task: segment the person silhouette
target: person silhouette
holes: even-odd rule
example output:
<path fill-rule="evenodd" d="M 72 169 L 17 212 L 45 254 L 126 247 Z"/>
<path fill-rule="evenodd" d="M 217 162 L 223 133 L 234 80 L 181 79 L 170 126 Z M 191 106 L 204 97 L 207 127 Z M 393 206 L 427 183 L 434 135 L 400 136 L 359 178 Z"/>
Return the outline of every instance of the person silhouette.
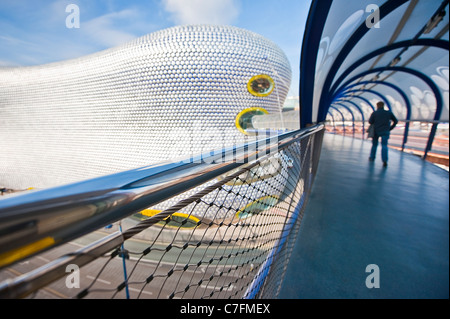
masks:
<path fill-rule="evenodd" d="M 369 161 L 374 161 L 376 156 L 379 138 L 381 137 L 381 157 L 383 162 L 383 166 L 387 168 L 388 158 L 388 140 L 390 136 L 390 131 L 397 125 L 398 121 L 392 112 L 384 109 L 384 102 L 380 101 L 377 104 L 377 110 L 372 113 L 369 119 L 369 124 L 372 124 L 374 127 L 374 135 L 372 138 L 372 146 Z"/>

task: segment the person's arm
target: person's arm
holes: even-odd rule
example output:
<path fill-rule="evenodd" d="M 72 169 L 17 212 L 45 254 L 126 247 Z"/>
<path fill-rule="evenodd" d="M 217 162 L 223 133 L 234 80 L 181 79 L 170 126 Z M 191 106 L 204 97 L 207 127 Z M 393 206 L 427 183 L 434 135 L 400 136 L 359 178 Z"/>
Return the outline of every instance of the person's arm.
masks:
<path fill-rule="evenodd" d="M 368 122 L 370 123 L 368 124 L 374 124 L 374 112 L 373 112 L 370 117 Z"/>
<path fill-rule="evenodd" d="M 398 119 L 396 118 L 392 112 L 391 111 L 391 116 L 392 124 L 390 128 L 390 130 L 393 130 L 397 124 L 398 123 Z"/>

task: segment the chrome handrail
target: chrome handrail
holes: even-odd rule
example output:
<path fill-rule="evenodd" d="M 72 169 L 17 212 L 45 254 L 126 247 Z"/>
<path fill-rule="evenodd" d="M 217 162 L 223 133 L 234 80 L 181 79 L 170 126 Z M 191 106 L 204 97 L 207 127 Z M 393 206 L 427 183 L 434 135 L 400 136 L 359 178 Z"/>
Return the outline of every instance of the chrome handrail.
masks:
<path fill-rule="evenodd" d="M 320 124 L 313 127 L 270 137 L 243 145 L 202 155 L 178 162 L 145 167 L 49 189 L 32 192 L 0 200 L 0 268 L 49 249 L 99 229 L 195 187 L 265 155 L 269 154 L 298 140 L 322 130 L 324 126 Z"/>

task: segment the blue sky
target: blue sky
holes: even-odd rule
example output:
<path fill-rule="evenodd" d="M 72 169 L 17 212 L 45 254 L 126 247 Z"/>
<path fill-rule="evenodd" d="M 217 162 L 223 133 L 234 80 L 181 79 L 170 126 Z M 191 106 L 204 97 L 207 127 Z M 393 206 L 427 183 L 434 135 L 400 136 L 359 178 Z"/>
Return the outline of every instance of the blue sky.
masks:
<path fill-rule="evenodd" d="M 203 23 L 232 25 L 253 31 L 270 39 L 280 46 L 290 61 L 293 73 L 293 79 L 289 96 L 298 96 L 299 63 L 302 38 L 311 0 L 138 0 L 121 1 L 117 0 L 0 0 L 0 66 L 18 66 L 37 65 L 74 58 L 96 52 L 125 43 L 133 39 L 159 30 L 177 25 Z M 80 28 L 66 28 L 66 19 L 68 15 L 65 8 L 70 4 L 76 4 L 80 10 Z"/>

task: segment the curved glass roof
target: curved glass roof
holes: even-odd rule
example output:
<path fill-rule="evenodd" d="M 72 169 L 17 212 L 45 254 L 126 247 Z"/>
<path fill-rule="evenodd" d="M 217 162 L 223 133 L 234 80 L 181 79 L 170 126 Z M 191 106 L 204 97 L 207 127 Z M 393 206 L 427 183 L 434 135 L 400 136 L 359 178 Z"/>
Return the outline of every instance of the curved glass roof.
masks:
<path fill-rule="evenodd" d="M 400 121 L 449 122 L 449 1 L 432 0 L 392 0 L 378 1 L 376 6 L 372 0 L 349 1 L 313 0 L 307 22 L 302 52 L 300 88 L 301 122 L 302 127 L 327 120 L 367 121 L 377 101 L 382 100 L 393 112 Z"/>

